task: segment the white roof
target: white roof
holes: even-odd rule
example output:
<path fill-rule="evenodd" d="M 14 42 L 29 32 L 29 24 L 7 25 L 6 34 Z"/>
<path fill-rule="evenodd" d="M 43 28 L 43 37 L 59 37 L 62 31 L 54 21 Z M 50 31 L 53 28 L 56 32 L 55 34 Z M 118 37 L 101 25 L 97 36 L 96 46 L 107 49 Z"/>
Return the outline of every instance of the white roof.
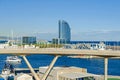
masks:
<path fill-rule="evenodd" d="M 98 76 L 93 74 L 88 73 L 84 73 L 76 72 L 78 73 L 72 72 L 74 73 L 64 73 L 59 75 L 62 77 L 63 77 L 71 79 L 81 78 L 88 77 Z"/>
<path fill-rule="evenodd" d="M 53 71 L 53 73 L 57 73 L 59 71 L 63 72 L 63 73 L 67 71 L 68 72 L 70 72 L 70 74 L 73 70 L 74 72 L 78 71 L 76 72 L 80 71 L 81 73 L 82 69 L 83 69 L 85 68 L 81 68 L 72 66 L 73 67 L 54 67 L 51 72 L 50 75 Z M 45 73 L 48 67 L 49 66 L 42 66 L 44 67 L 39 67 L 39 72 L 44 73 Z M 64 71 L 64 70 L 65 70 L 65 71 Z"/>

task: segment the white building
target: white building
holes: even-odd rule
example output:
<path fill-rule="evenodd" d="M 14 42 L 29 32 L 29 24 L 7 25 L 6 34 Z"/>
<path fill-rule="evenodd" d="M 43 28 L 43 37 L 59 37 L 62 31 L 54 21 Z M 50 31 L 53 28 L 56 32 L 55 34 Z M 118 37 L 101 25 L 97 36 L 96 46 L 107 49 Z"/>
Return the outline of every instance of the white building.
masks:
<path fill-rule="evenodd" d="M 99 78 L 102 77 L 97 75 L 96 75 L 88 73 L 87 74 L 87 69 L 75 67 L 54 67 L 49 75 L 46 80 L 103 80 Z M 39 67 L 39 76 L 42 77 L 45 72 L 46 71 L 48 67 Z"/>

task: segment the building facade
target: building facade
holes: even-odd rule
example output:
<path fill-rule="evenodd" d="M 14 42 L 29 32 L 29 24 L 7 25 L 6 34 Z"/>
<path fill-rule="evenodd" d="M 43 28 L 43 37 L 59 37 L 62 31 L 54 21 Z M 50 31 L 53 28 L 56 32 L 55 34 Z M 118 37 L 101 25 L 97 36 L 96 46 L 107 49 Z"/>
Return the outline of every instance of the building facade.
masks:
<path fill-rule="evenodd" d="M 71 39 L 71 30 L 69 25 L 66 21 L 62 20 L 59 20 L 59 43 L 69 43 Z"/>
<path fill-rule="evenodd" d="M 52 40 L 52 44 L 59 44 L 59 38 L 53 38 Z"/>
<path fill-rule="evenodd" d="M 22 43 L 25 44 L 36 44 L 36 37 L 32 37 L 24 36 L 26 37 L 22 37 Z"/>

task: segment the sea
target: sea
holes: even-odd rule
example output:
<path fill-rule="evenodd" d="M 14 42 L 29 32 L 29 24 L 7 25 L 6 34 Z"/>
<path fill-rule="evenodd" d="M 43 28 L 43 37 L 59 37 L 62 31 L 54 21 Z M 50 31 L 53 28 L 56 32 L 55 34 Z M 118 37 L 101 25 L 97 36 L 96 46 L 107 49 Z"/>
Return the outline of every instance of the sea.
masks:
<path fill-rule="evenodd" d="M 104 74 L 104 60 L 102 59 L 95 59 L 97 58 L 91 59 L 93 58 L 89 59 L 75 58 L 73 58 L 65 56 L 61 56 L 63 57 L 59 57 L 59 58 L 55 64 L 54 66 L 63 66 L 65 67 L 70 66 L 74 66 L 82 68 L 86 68 L 89 73 L 98 74 Z M 44 66 L 49 66 L 50 63 L 54 57 L 55 56 L 49 55 L 41 55 L 35 54 L 37 55 L 28 55 L 27 58 L 31 64 L 33 68 L 38 68 Z M 108 64 L 108 73 L 109 75 L 113 75 L 120 76 L 120 59 L 109 59 Z M 6 57 L 10 55 L 0 55 L 0 74 L 2 70 L 5 63 Z M 23 59 L 21 64 L 18 64 L 14 65 L 14 67 L 19 68 L 27 68 L 27 66 L 25 62 L 24 61 Z M 118 42 L 113 42 L 112 44 L 112 41 L 106 43 L 110 45 L 119 44 L 120 42 L 116 41 Z M 81 42 L 86 43 L 88 42 L 84 42 L 83 41 Z M 23 58 L 21 57 L 20 57 L 21 59 Z M 76 43 L 78 43 L 77 41 Z M 92 41 L 91 43 L 93 43 Z"/>

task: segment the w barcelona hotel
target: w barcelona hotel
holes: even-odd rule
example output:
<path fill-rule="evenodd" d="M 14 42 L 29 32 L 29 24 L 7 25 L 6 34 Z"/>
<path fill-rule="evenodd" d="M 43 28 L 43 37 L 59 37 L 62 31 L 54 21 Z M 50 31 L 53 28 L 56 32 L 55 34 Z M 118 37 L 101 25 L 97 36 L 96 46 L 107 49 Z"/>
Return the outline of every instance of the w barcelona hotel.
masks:
<path fill-rule="evenodd" d="M 71 35 L 71 30 L 69 25 L 66 21 L 62 20 L 59 20 L 59 35 L 60 43 L 70 43 Z"/>

